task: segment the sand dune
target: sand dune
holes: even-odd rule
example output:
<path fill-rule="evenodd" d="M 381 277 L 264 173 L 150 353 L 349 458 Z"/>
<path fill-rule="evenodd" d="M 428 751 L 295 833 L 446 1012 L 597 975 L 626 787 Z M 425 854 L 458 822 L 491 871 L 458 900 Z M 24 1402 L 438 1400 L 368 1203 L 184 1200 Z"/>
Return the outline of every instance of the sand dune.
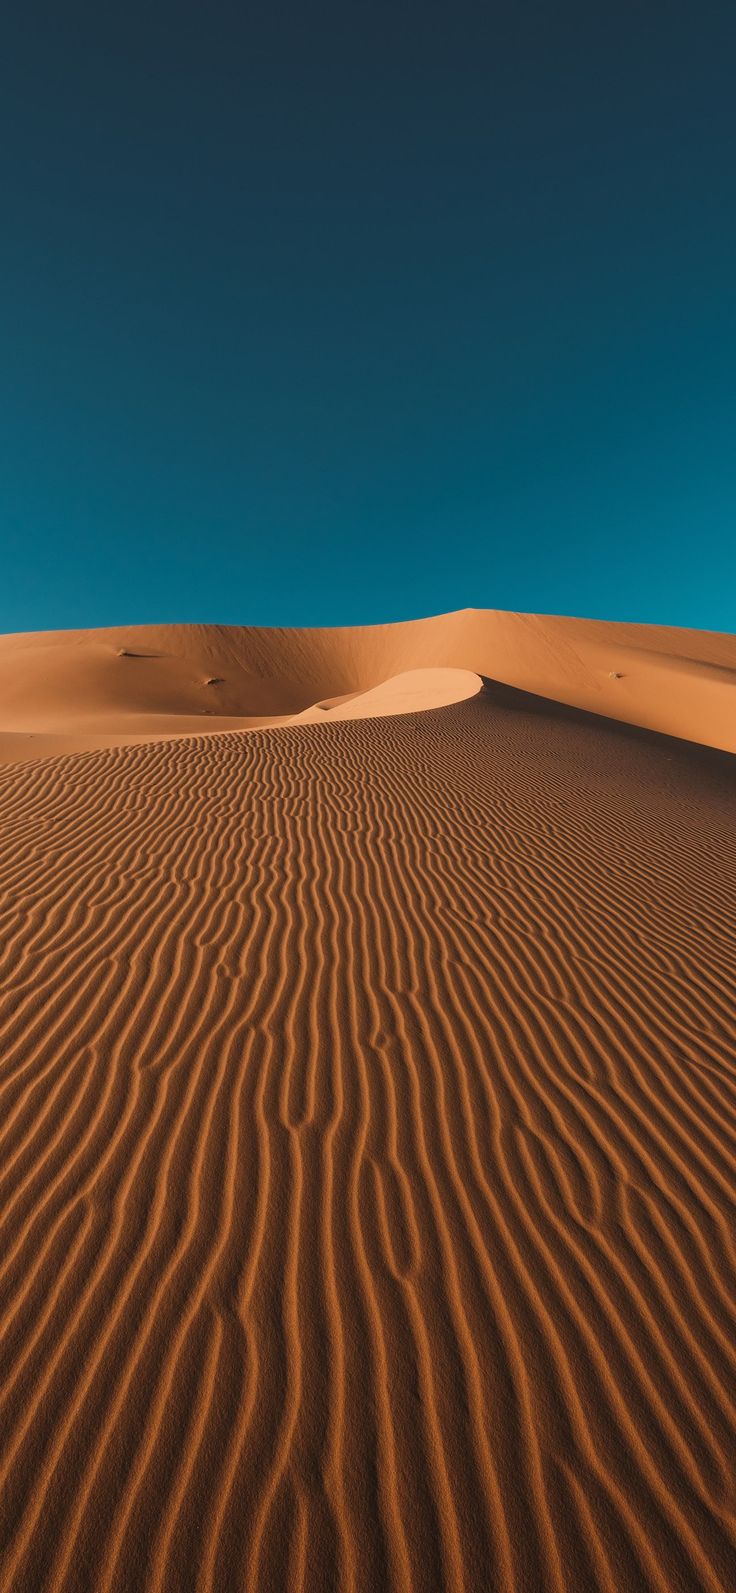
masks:
<path fill-rule="evenodd" d="M 334 722 L 358 718 L 396 716 L 445 706 L 467 699 L 483 690 L 483 679 L 467 670 L 423 668 L 399 673 L 371 689 L 310 706 L 301 713 L 291 717 L 290 723 Z"/>
<path fill-rule="evenodd" d="M 0 760 L 10 761 L 200 733 L 204 729 L 241 729 L 292 721 L 320 703 L 367 693 L 397 677 L 420 669 L 467 671 L 571 706 L 727 750 L 736 752 L 736 638 L 712 633 L 478 610 L 466 610 L 429 619 L 391 625 L 299 631 L 201 625 L 164 625 L 0 637 Z M 431 706 L 429 686 L 423 693 L 424 706 Z M 437 707 L 448 700 L 441 687 Z M 383 711 L 372 702 L 365 711 Z"/>
<path fill-rule="evenodd" d="M 174 738 L 10 764 L 0 771 L 0 1587 L 10 1593 L 238 1593 L 252 1590 L 522 1593 L 723 1592 L 736 1584 L 736 840 L 733 757 L 689 742 L 729 743 L 734 639 L 473 614 L 367 632 L 277 633 L 158 627 L 156 658 L 119 656 L 122 645 L 154 650 L 151 630 L 8 640 L 1 652 L 7 734 L 68 738 L 120 733 L 125 715 L 159 716 Z M 222 692 L 221 710 L 194 735 L 178 735 L 196 693 Z M 261 713 L 305 720 L 235 732 L 226 721 Z M 628 716 L 686 741 L 611 722 Z"/>

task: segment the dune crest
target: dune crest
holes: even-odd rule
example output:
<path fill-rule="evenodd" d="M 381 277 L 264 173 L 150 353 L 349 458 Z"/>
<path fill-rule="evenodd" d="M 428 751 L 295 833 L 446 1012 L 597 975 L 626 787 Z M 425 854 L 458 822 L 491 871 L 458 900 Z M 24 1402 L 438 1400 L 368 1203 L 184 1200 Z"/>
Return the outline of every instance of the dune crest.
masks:
<path fill-rule="evenodd" d="M 527 615 L 489 610 L 465 610 L 424 620 L 384 625 L 318 630 L 286 630 L 210 625 L 160 625 L 0 637 L 0 759 L 11 761 L 220 730 L 290 723 L 318 704 L 363 695 L 395 677 L 418 670 L 461 670 L 613 719 L 736 752 L 736 637 L 671 628 Z"/>
<path fill-rule="evenodd" d="M 483 690 L 483 682 L 478 675 L 466 670 L 423 668 L 400 673 L 372 688 L 349 697 L 313 705 L 288 720 L 290 724 L 328 722 L 332 723 L 366 717 L 384 717 L 426 711 L 463 701 Z"/>

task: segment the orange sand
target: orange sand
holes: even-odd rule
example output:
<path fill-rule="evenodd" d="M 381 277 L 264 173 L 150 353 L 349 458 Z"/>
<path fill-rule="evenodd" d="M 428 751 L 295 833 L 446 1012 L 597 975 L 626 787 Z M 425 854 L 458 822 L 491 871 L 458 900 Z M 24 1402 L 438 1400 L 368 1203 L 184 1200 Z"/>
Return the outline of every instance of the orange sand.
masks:
<path fill-rule="evenodd" d="M 382 687 L 397 675 L 424 669 L 469 672 L 594 713 L 736 752 L 736 637 L 677 629 L 467 609 L 429 619 L 391 625 L 302 631 L 195 625 L 158 625 L 75 632 L 33 633 L 0 637 L 0 762 L 185 735 L 289 722 L 307 709 Z M 432 686 L 414 706 L 430 706 Z M 439 703 L 449 700 L 440 688 Z"/>
<path fill-rule="evenodd" d="M 402 626 L 306 633 L 167 627 L 2 639 L 0 658 L 6 765 L 0 772 L 0 1587 L 10 1593 L 226 1593 L 254 1590 L 548 1593 L 729 1591 L 736 1583 L 736 887 L 734 637 L 473 612 Z M 234 731 L 232 722 L 301 716 L 301 722 Z"/>

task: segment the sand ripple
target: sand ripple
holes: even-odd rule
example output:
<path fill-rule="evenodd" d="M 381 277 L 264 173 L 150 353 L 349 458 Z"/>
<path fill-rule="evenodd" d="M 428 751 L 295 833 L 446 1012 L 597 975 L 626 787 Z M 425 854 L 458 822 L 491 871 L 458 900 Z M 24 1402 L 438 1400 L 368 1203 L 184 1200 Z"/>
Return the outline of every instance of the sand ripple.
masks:
<path fill-rule="evenodd" d="M 0 1219 L 2 1587 L 17 1593 L 147 1590 L 487 1590 L 701 1590 L 720 1593 L 736 1584 L 736 1241 L 736 852 L 732 760 L 645 735 L 478 698 L 428 713 L 154 743 L 9 768 L 0 773 Z"/>

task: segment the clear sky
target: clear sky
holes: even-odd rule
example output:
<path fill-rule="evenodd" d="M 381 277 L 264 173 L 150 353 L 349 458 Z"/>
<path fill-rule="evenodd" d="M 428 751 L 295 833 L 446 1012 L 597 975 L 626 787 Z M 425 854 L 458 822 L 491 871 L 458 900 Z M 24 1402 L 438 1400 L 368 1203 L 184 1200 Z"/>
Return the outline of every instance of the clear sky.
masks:
<path fill-rule="evenodd" d="M 317 625 L 400 618 L 465 606 L 494 606 L 736 629 L 736 11 L 734 0 L 365 1 L 265 0 L 24 3 L 4 10 L 0 56 L 0 630 L 173 620 Z"/>

